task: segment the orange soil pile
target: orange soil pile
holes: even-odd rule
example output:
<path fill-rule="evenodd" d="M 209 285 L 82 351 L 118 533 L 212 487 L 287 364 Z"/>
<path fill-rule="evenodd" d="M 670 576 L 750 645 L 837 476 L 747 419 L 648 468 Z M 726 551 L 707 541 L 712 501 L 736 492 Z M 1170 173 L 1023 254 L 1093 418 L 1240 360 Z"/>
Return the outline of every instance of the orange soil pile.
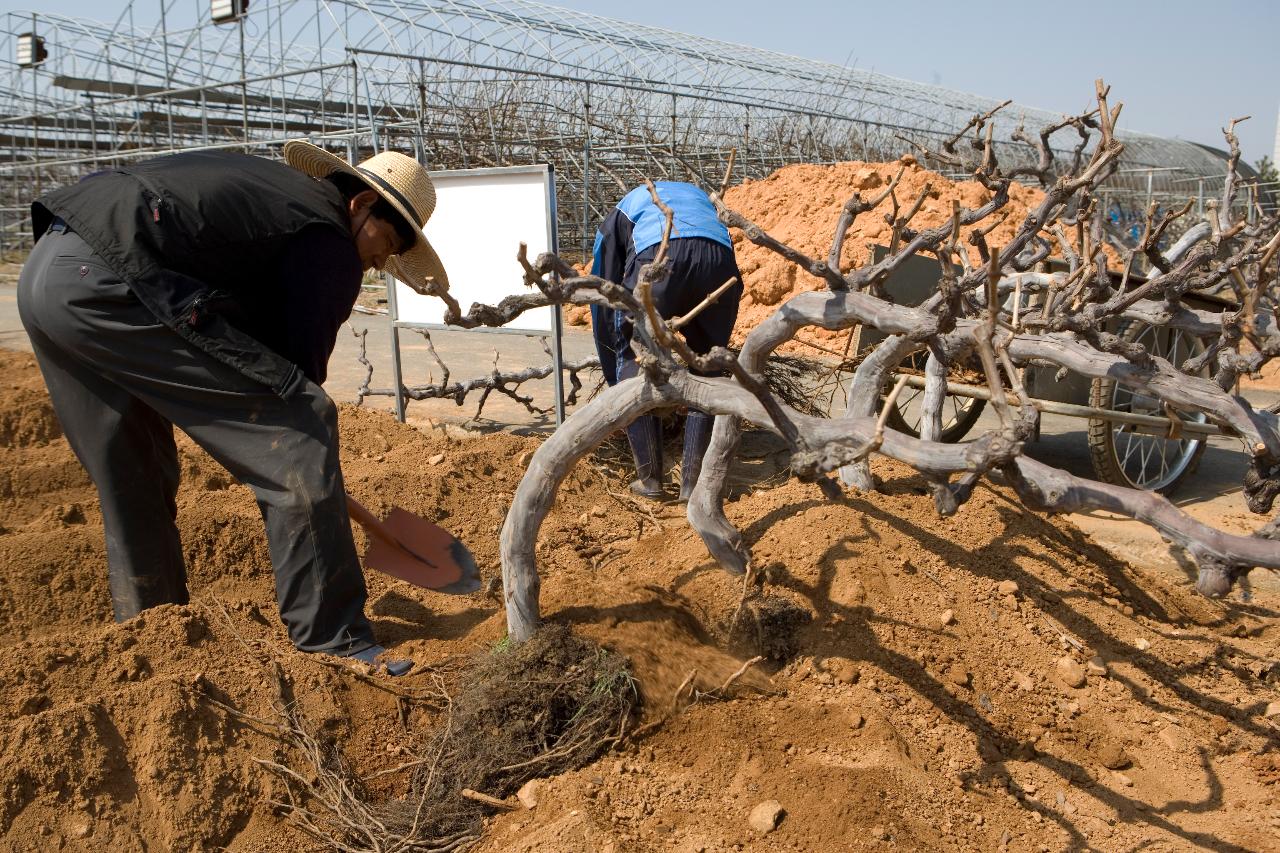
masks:
<path fill-rule="evenodd" d="M 1275 724 L 1264 717 L 1280 681 L 1278 602 L 1265 595 L 1221 606 L 1120 565 L 1067 524 L 1026 513 L 1002 489 L 982 487 L 954 519 L 938 519 L 919 477 L 881 460 L 884 492 L 828 503 L 814 486 L 796 483 L 738 494 L 728 508 L 767 569 L 771 601 L 786 600 L 802 619 L 774 620 L 767 608 L 744 608 L 728 641 L 742 583 L 718 570 L 674 508 L 639 511 L 598 471 L 583 464 L 568 480 L 539 539 L 543 613 L 631 657 L 654 720 L 692 674 L 677 717 L 584 768 L 539 782 L 536 807 L 493 816 L 476 849 L 486 851 L 829 851 L 877 848 L 971 850 L 1275 848 L 1280 760 Z M 276 617 L 265 541 L 252 496 L 187 441 L 179 442 L 184 475 L 178 508 L 194 603 L 154 609 L 123 625 L 111 624 L 100 518 L 92 488 L 60 436 L 29 355 L 0 353 L 0 850 L 319 850 L 290 821 L 281 784 L 258 759 L 305 767 L 277 732 L 274 665 L 290 680 L 300 714 L 321 742 L 339 750 L 375 802 L 405 795 L 409 763 L 440 714 L 332 660 L 293 652 Z M 341 416 L 348 487 L 375 511 L 397 503 L 451 527 L 469 543 L 487 577 L 498 573 L 496 531 L 536 440 L 508 435 L 463 439 L 397 424 L 385 414 L 344 407 Z M 369 610 L 381 640 L 434 669 L 393 684 L 395 691 L 453 687 L 460 656 L 490 649 L 504 636 L 505 615 L 491 598 L 437 596 L 371 573 Z M 773 654 L 722 700 L 710 694 L 761 647 Z M 749 814 L 770 799 L 786 812 L 771 833 L 751 827 Z"/>
<path fill-rule="evenodd" d="M 990 200 L 990 193 L 976 181 L 955 182 L 924 168 L 909 156 L 887 164 L 853 161 L 827 166 L 803 164 L 787 166 L 762 179 L 745 181 L 725 192 L 725 203 L 778 239 L 817 260 L 827 259 L 842 207 L 856 191 L 868 200 L 880 194 L 901 168 L 906 167 L 895 191 L 902 214 L 911 207 L 928 185 L 928 194 L 910 226 L 918 230 L 939 226 L 950 219 L 953 200 L 968 208 L 976 208 Z M 822 282 L 772 251 L 751 242 L 738 229 L 731 229 L 737 260 L 744 279 L 744 293 L 732 343 L 738 346 L 749 332 L 792 295 L 821 287 Z M 842 273 L 869 263 L 872 245 L 888 245 L 892 231 L 884 216 L 893 214 L 893 200 L 886 198 L 878 207 L 859 216 L 848 233 L 841 256 Z M 989 244 L 996 247 L 1010 240 L 1028 211 L 1043 199 L 1042 191 L 1014 183 L 1003 211 L 1009 215 L 987 237 Z M 842 345 L 847 334 L 810 328 L 799 337 L 826 346 L 838 341 Z M 567 311 L 570 324 L 587 325 L 590 318 L 584 308 Z M 977 250 L 970 247 L 971 259 L 980 262 Z"/>
<path fill-rule="evenodd" d="M 936 227 L 950 220 L 953 200 L 965 208 L 975 209 L 990 201 L 991 193 L 976 181 L 954 182 L 919 165 L 913 157 L 887 163 L 846 162 L 828 166 L 801 164 L 788 166 L 760 180 L 743 182 L 725 192 L 725 203 L 781 241 L 820 261 L 828 257 L 842 207 L 856 191 L 868 200 L 880 194 L 901 168 L 906 167 L 895 191 L 902 216 L 929 187 L 925 200 L 910 224 L 916 231 Z M 732 234 L 745 289 L 734 337 L 735 345 L 789 297 L 822 286 L 822 282 L 772 251 L 751 242 L 736 228 Z M 848 233 L 841 254 L 840 269 L 843 273 L 870 263 L 873 245 L 888 246 L 893 231 L 885 216 L 893 217 L 893 201 L 887 198 L 874 209 L 858 216 Z M 1014 183 L 1011 187 L 1009 201 L 1001 211 L 1008 216 L 986 237 L 990 246 L 999 246 L 1010 241 L 1028 211 L 1042 200 L 1042 191 Z M 820 343 L 841 340 L 849 334 L 808 328 L 802 337 Z M 976 248 L 969 247 L 972 262 L 982 263 Z"/>

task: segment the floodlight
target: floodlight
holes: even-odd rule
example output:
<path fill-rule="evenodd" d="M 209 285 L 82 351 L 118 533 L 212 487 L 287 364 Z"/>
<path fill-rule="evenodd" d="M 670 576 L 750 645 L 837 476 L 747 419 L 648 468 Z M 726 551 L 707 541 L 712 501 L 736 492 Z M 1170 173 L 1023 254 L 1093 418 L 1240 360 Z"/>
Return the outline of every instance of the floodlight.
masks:
<path fill-rule="evenodd" d="M 33 67 L 43 62 L 48 56 L 43 37 L 38 36 L 33 32 L 18 34 L 16 50 L 16 62 L 21 67 Z"/>
<path fill-rule="evenodd" d="M 210 0 L 210 8 L 212 20 L 216 23 L 223 23 L 236 21 L 242 18 L 247 12 L 249 0 Z"/>

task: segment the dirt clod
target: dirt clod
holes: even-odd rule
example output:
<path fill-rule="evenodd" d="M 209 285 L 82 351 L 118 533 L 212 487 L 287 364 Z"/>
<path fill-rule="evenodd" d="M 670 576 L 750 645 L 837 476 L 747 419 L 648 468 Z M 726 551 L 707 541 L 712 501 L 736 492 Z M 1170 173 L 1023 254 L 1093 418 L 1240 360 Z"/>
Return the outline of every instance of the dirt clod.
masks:
<path fill-rule="evenodd" d="M 748 822 L 751 828 L 760 834 L 768 834 L 776 829 L 786 812 L 778 800 L 768 800 L 755 806 L 749 815 Z"/>
<path fill-rule="evenodd" d="M 1055 667 L 1055 673 L 1059 681 L 1070 688 L 1082 688 L 1086 682 L 1086 671 L 1077 661 L 1069 657 L 1060 657 Z"/>
<path fill-rule="evenodd" d="M 518 800 L 526 809 L 531 810 L 536 808 L 539 802 L 539 790 L 543 783 L 537 779 L 531 779 L 523 784 L 519 789 L 516 794 Z"/>
<path fill-rule="evenodd" d="M 1097 753 L 1098 760 L 1106 769 L 1117 770 L 1130 766 L 1131 760 L 1122 745 L 1114 741 L 1107 741 L 1102 744 Z"/>

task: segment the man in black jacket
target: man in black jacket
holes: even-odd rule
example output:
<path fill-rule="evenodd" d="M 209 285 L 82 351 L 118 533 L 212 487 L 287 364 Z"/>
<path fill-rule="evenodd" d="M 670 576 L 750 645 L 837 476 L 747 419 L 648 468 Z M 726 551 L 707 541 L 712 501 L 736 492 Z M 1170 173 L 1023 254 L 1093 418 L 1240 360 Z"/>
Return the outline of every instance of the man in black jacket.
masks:
<path fill-rule="evenodd" d="M 154 605 L 187 602 L 186 573 L 175 519 L 179 469 L 172 428 L 177 425 L 255 494 L 266 525 L 281 616 L 297 648 L 374 661 L 381 652 L 364 612 L 366 590 L 348 519 L 338 453 L 336 407 L 321 388 L 338 330 L 352 309 L 365 269 L 384 268 L 424 293 L 448 284 L 443 269 L 421 231 L 436 202 L 427 171 L 405 155 L 384 152 L 354 167 L 309 143 L 291 142 L 284 148 L 287 164 L 224 152 L 190 152 L 101 173 L 42 197 L 31 205 L 37 242 L 19 281 L 19 310 L 68 441 L 97 487 L 102 507 L 114 618 L 121 622 Z M 410 668 L 403 660 L 387 667 L 396 674 Z"/>

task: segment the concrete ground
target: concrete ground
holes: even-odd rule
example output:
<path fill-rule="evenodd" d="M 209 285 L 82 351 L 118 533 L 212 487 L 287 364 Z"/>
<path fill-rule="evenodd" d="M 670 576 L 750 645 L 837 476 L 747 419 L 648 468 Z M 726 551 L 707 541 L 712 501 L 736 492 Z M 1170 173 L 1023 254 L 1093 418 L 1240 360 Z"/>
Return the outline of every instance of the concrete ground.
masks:
<path fill-rule="evenodd" d="M 1240 488 L 1247 460 L 1237 440 L 1213 437 L 1198 467 L 1171 499 L 1192 517 L 1235 533 L 1251 532 L 1268 519 L 1247 512 Z M 362 334 L 366 355 L 373 371 L 369 384 L 373 390 L 391 388 L 391 335 L 387 317 L 355 313 L 340 333 L 325 388 L 337 401 L 354 402 L 370 368 L 360 362 Z M 458 330 L 430 332 L 435 349 L 455 380 L 481 376 L 493 369 L 495 356 L 499 369 L 517 369 L 550 363 L 540 338 Z M 1153 530 L 1143 524 L 1106 513 L 1073 514 L 1072 521 L 1121 558 L 1137 566 L 1190 580 L 1195 569 L 1182 564 Z M 406 419 L 412 423 L 434 422 L 464 424 L 473 429 L 547 432 L 554 428 L 554 415 L 532 415 L 524 406 L 501 394 L 490 394 L 480 419 L 475 419 L 476 395 L 459 406 L 449 399 L 409 402 Z M 1029 449 L 1031 456 L 1082 476 L 1092 476 L 1084 420 L 1046 414 L 1042 421 L 1042 438 Z M 9 265 L 7 277 L 0 269 L 0 348 L 31 349 L 16 312 L 15 267 Z M 441 372 L 420 334 L 402 330 L 401 345 L 405 383 L 410 386 L 439 379 Z M 595 354 L 590 335 L 583 329 L 567 328 L 563 343 L 566 360 L 573 361 Z M 553 397 L 551 380 L 536 380 L 521 387 L 537 407 L 550 409 Z M 390 395 L 367 396 L 361 405 L 389 411 L 395 408 Z M 1253 584 L 1280 589 L 1280 580 L 1270 573 L 1254 571 Z M 1259 391 L 1248 394 L 1255 405 L 1268 405 L 1280 399 L 1280 393 Z M 584 374 L 584 398 L 598 380 L 598 372 Z M 979 421 L 974 431 L 993 426 L 995 417 L 988 410 Z"/>

